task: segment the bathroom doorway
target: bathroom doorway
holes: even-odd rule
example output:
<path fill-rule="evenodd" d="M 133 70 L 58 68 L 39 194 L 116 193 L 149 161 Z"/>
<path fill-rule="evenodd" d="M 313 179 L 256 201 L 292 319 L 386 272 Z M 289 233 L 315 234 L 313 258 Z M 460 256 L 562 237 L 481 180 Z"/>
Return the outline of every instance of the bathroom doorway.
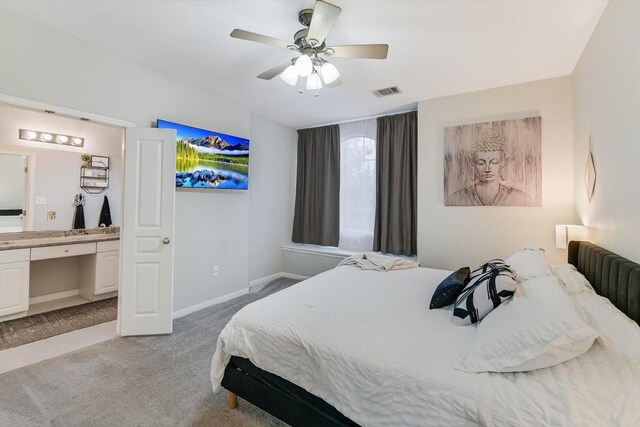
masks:
<path fill-rule="evenodd" d="M 9 105 L 0 105 L 0 351 L 16 348 L 78 330 L 88 331 L 94 326 L 107 324 L 116 336 L 120 258 L 119 232 L 122 219 L 122 204 L 124 127 L 112 126 Z M 99 333 L 106 332 L 106 325 Z"/>

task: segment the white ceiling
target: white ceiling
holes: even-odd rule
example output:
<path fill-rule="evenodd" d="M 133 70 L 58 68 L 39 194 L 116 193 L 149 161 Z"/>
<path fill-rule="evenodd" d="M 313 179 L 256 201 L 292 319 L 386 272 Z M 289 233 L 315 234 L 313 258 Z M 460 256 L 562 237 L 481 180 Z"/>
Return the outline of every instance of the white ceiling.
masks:
<path fill-rule="evenodd" d="M 235 27 L 290 41 L 301 26 L 296 19 L 299 9 L 314 7 L 314 0 L 286 1 L 177 1 L 173 2 L 81 1 L 2 1 L 1 7 L 202 86 L 250 106 L 253 111 L 293 127 L 299 127 L 369 116 L 410 107 L 421 100 L 571 74 L 606 5 L 606 1 L 358 1 L 332 0 L 343 10 L 326 44 L 389 43 L 389 58 L 385 61 L 336 58 L 332 60 L 342 74 L 343 86 L 323 91 L 318 99 L 308 93 L 301 95 L 278 78 L 268 81 L 256 79 L 259 73 L 292 57 L 288 50 L 230 38 L 229 34 Z M 403 93 L 385 98 L 373 97 L 373 90 L 398 84 Z"/>

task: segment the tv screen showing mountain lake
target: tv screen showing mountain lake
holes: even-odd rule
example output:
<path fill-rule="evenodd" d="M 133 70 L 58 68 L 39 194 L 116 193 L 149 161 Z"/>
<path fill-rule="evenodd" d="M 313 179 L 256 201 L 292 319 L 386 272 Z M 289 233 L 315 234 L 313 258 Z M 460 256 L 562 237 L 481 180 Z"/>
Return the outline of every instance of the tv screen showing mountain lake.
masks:
<path fill-rule="evenodd" d="M 249 145 L 249 140 L 242 138 L 197 128 L 161 120 L 157 120 L 158 128 L 164 128 L 175 129 L 177 133 L 176 172 L 176 188 L 227 189 L 235 189 L 244 190 L 248 189 Z"/>

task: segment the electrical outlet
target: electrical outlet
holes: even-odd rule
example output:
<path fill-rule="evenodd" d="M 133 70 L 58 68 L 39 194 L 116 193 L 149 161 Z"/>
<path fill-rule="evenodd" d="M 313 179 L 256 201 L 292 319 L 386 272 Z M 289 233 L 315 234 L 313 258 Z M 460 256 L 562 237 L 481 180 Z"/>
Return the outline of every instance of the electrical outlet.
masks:
<path fill-rule="evenodd" d="M 47 217 L 48 221 L 52 221 L 56 220 L 56 211 L 47 211 Z"/>
<path fill-rule="evenodd" d="M 215 277 L 219 276 L 219 266 L 214 266 L 213 269 L 213 276 Z"/>

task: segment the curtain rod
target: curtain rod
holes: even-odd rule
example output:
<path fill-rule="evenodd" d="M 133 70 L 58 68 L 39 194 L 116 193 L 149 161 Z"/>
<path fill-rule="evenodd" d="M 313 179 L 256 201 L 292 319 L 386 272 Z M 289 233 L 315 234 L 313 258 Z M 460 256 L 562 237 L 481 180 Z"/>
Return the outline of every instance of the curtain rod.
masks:
<path fill-rule="evenodd" d="M 398 111 L 396 112 L 391 112 L 365 117 L 346 120 L 327 123 L 314 125 L 313 126 L 300 128 L 298 129 L 307 129 L 326 126 L 362 121 L 381 117 L 393 115 L 402 114 L 410 112 L 417 111 L 417 108 L 413 108 L 411 109 Z"/>

